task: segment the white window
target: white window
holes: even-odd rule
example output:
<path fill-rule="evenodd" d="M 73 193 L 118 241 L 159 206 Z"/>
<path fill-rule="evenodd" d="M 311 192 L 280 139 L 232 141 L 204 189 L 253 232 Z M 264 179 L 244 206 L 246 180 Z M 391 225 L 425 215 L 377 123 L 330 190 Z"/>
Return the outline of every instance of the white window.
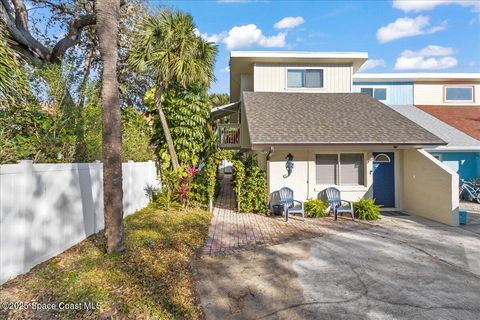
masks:
<path fill-rule="evenodd" d="M 305 69 L 293 68 L 291 69 L 287 69 L 287 88 L 323 88 L 323 69 Z"/>
<path fill-rule="evenodd" d="M 375 99 L 383 101 L 387 99 L 387 89 L 385 88 L 361 88 L 361 93 L 364 93 L 370 96 L 375 98 Z"/>
<path fill-rule="evenodd" d="M 472 86 L 461 87 L 457 86 L 453 86 L 449 87 L 445 87 L 445 101 L 450 102 L 473 102 L 473 91 L 474 91 Z"/>
<path fill-rule="evenodd" d="M 339 154 L 316 154 L 316 184 L 321 185 L 338 185 L 357 186 L 364 185 L 364 154 L 343 153 Z"/>

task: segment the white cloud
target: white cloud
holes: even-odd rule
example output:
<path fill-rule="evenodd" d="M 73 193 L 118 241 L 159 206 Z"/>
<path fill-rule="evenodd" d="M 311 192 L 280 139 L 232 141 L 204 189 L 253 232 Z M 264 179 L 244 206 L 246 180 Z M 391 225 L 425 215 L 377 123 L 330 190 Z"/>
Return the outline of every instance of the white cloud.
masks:
<path fill-rule="evenodd" d="M 418 12 L 431 10 L 441 5 L 448 5 L 455 4 L 460 5 L 466 7 L 472 7 L 474 11 L 480 12 L 480 1 L 476 0 L 472 0 L 468 1 L 464 0 L 393 0 L 393 7 L 401 10 L 405 12 Z"/>
<path fill-rule="evenodd" d="M 386 64 L 384 60 L 382 59 L 370 59 L 366 61 L 359 70 L 360 71 L 365 71 L 371 69 L 373 69 L 379 67 L 386 67 Z"/>
<path fill-rule="evenodd" d="M 285 38 L 287 34 L 286 32 L 281 32 L 276 35 L 270 36 L 265 36 L 262 31 L 254 24 L 247 24 L 249 25 L 236 26 L 229 30 L 227 35 L 223 40 L 227 47 L 227 49 L 231 49 L 248 48 L 253 46 L 270 47 L 286 47 Z"/>
<path fill-rule="evenodd" d="M 427 16 L 420 15 L 415 18 L 403 17 L 405 18 L 399 18 L 386 26 L 381 27 L 377 32 L 377 38 L 381 44 L 398 39 L 406 37 L 410 37 L 425 34 L 430 34 L 435 33 L 441 31 L 445 29 L 447 25 L 446 21 L 439 25 L 431 27 L 430 18 Z"/>
<path fill-rule="evenodd" d="M 305 21 L 303 17 L 299 16 L 295 17 L 286 17 L 282 19 L 274 24 L 274 28 L 279 29 L 289 29 L 294 28 L 304 23 Z"/>
<path fill-rule="evenodd" d="M 395 68 L 397 70 L 412 70 L 416 69 L 421 70 L 447 69 L 455 66 L 459 63 L 456 58 L 452 56 L 455 51 L 453 48 L 434 45 L 429 45 L 418 51 L 406 50 L 403 51 L 396 61 Z"/>
<path fill-rule="evenodd" d="M 218 43 L 222 41 L 226 36 L 226 32 L 223 32 L 219 34 L 213 34 L 203 33 L 198 30 L 199 29 L 194 29 L 195 34 L 198 36 L 199 36 L 208 42 Z"/>
<path fill-rule="evenodd" d="M 230 72 L 230 67 L 228 66 L 226 67 L 221 69 L 222 74 L 223 73 L 227 73 Z"/>
<path fill-rule="evenodd" d="M 469 22 L 470 25 L 476 24 L 480 24 L 480 14 L 477 14 L 476 16 L 472 18 Z"/>
<path fill-rule="evenodd" d="M 401 55 L 401 56 L 406 57 L 429 56 L 446 56 L 453 55 L 455 50 L 453 48 L 449 47 L 444 47 L 436 45 L 429 45 L 419 50 L 421 51 L 404 50 Z"/>

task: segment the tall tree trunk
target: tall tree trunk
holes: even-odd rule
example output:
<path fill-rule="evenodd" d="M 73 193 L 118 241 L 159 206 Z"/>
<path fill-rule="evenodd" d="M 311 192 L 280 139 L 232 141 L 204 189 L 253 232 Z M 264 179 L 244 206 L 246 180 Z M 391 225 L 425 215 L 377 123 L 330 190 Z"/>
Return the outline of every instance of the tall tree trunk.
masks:
<path fill-rule="evenodd" d="M 178 158 L 176 153 L 171 135 L 165 115 L 162 108 L 162 102 L 161 97 L 163 92 L 163 88 L 159 85 L 156 92 L 156 103 L 157 109 L 162 127 L 168 147 L 169 153 L 171 157 L 173 169 L 176 170 L 179 168 Z"/>
<path fill-rule="evenodd" d="M 90 71 L 93 61 L 95 57 L 95 52 L 96 50 L 95 45 L 91 45 L 93 46 L 90 48 L 84 61 L 83 74 L 78 100 L 76 104 L 77 108 L 82 108 L 84 105 L 86 89 L 87 84 L 90 73 Z"/>
<path fill-rule="evenodd" d="M 103 64 L 102 77 L 102 109 L 103 131 L 103 174 L 105 231 L 107 242 L 107 253 L 119 252 L 123 250 L 123 191 L 122 187 L 121 136 L 121 114 L 116 65 L 118 56 L 117 47 L 118 27 L 120 0 L 96 0 L 95 8 L 97 19 L 97 30 L 99 50 Z"/>

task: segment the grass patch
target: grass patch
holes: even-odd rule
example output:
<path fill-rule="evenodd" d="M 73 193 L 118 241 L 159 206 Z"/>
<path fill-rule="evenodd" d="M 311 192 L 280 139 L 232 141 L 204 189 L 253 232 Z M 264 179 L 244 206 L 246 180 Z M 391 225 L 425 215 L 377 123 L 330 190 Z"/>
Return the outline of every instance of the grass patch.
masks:
<path fill-rule="evenodd" d="M 206 240 L 211 214 L 202 210 L 190 210 L 186 211 L 174 210 L 166 211 L 149 207 L 125 218 L 125 253 L 109 255 L 104 252 L 105 239 L 102 233 L 94 235 L 59 255 L 37 266 L 27 274 L 13 279 L 0 287 L 0 301 L 20 301 L 42 303 L 99 303 L 100 308 L 92 310 L 50 310 L 46 311 L 22 310 L 0 311 L 0 318 L 18 319 L 31 318 L 60 319 L 121 318 L 136 319 L 196 319 L 202 317 L 201 309 L 196 300 L 189 263 L 195 251 L 203 246 Z"/>

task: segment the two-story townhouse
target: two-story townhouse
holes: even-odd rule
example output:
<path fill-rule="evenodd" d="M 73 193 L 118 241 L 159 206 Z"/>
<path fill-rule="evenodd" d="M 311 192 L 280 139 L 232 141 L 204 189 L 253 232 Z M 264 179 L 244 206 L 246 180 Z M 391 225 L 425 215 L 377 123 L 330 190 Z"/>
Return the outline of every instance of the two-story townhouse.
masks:
<path fill-rule="evenodd" d="M 433 133 L 448 143 L 447 145 L 425 148 L 434 156 L 458 173 L 461 179 L 469 180 L 480 177 L 480 74 L 476 73 L 398 73 L 368 74 L 356 73 L 353 78 L 353 92 L 362 92 L 374 97 Z"/>
<path fill-rule="evenodd" d="M 346 200 L 355 201 L 363 197 L 372 197 L 387 210 L 402 210 L 453 225 L 458 225 L 458 175 L 426 152 L 422 148 L 446 145 L 443 140 L 379 101 L 365 94 L 353 93 L 353 75 L 368 58 L 368 54 L 361 52 L 258 52 L 232 51 L 230 57 L 230 86 L 231 104 L 214 109 L 212 116 L 217 117 L 234 114 L 229 124 L 219 126 L 219 136 L 220 146 L 238 149 L 256 156 L 260 166 L 266 170 L 271 203 L 276 200 L 272 196 L 284 186 L 294 190 L 295 198 L 302 200 L 321 197 L 326 188 L 333 186 L 339 189 Z M 293 170 L 289 173 L 287 168 L 289 161 L 293 161 Z"/>

